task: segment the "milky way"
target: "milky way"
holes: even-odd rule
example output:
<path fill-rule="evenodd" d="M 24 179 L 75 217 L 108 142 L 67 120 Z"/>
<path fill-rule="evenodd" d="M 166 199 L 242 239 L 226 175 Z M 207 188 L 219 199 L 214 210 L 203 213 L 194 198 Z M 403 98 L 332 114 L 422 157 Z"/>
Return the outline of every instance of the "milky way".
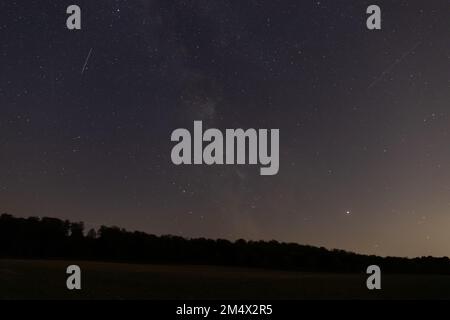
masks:
<path fill-rule="evenodd" d="M 368 1 L 209 1 L 144 1 L 10 1 L 1 5 L 0 112 L 0 211 L 20 216 L 51 216 L 85 221 L 88 227 L 107 224 L 159 234 L 174 234 L 189 237 L 272 239 L 385 255 L 450 255 L 450 78 L 450 7 L 447 0 L 377 1 L 382 11 L 382 30 L 368 31 L 366 25 Z M 175 166 L 170 159 L 170 134 L 174 129 L 191 127 L 196 119 L 213 128 L 280 128 L 280 167 L 277 176 L 259 176 L 256 166 L 240 165 L 214 166 Z M 66 29 L 66 8 L 74 2 L 82 8 L 82 30 Z"/>

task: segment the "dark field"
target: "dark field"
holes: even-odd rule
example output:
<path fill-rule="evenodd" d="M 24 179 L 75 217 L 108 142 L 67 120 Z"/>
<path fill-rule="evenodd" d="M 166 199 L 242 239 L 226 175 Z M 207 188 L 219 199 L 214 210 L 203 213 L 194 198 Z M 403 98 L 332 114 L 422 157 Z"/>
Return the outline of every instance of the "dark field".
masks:
<path fill-rule="evenodd" d="M 144 265 L 115 263 L 68 261 L 0 260 L 0 299 L 7 299 L 432 299 L 450 299 L 450 276 L 426 275 L 382 275 L 382 290 L 370 291 L 366 288 L 366 274 L 335 274 L 305 273 L 225 267 L 207 266 Z M 70 291 L 66 289 L 66 267 L 71 264 L 78 264 L 82 270 L 82 291 Z"/>

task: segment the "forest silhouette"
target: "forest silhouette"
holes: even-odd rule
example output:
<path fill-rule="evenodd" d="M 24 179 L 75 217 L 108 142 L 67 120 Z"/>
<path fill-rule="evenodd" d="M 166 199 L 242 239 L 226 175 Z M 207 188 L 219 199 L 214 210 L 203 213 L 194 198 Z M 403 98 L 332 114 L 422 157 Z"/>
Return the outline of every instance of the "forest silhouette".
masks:
<path fill-rule="evenodd" d="M 358 254 L 342 250 L 328 250 L 327 248 L 274 241 L 248 241 L 241 239 L 234 242 L 222 239 L 215 240 L 202 238 L 192 239 L 169 235 L 158 236 L 137 231 L 132 232 L 118 227 L 101 226 L 98 230 L 91 229 L 85 232 L 84 223 L 46 217 L 40 218 L 36 217 L 22 218 L 3 213 L 0 217 L 0 258 L 51 259 L 71 259 L 141 263 L 197 264 L 210 265 L 253 267 L 271 269 L 316 272 L 360 273 L 366 271 L 367 266 L 374 264 L 380 266 L 384 273 L 450 274 L 450 259 L 446 257 L 424 257 L 412 258 L 386 257 Z"/>

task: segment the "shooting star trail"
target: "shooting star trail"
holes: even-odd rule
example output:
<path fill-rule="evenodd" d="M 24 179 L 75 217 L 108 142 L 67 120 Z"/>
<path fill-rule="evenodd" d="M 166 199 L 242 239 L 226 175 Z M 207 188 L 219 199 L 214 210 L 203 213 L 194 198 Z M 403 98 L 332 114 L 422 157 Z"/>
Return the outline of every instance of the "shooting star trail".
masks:
<path fill-rule="evenodd" d="M 392 63 L 376 78 L 372 82 L 368 87 L 367 89 L 369 89 L 376 85 L 379 81 L 383 79 L 385 75 L 389 73 L 392 70 L 409 55 L 421 44 L 421 41 L 419 41 L 409 50 L 403 53 L 401 57 L 396 59 L 393 63 Z"/>
<path fill-rule="evenodd" d="M 81 71 L 81 74 L 83 74 L 85 70 L 89 59 L 91 55 L 93 49 L 91 48 L 85 60 L 85 62 Z"/>

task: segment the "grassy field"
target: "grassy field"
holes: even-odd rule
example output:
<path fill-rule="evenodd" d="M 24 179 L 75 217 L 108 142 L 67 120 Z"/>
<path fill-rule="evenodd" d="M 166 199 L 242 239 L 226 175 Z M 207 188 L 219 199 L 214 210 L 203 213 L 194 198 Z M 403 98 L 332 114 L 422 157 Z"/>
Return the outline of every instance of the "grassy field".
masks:
<path fill-rule="evenodd" d="M 450 299 L 450 276 L 418 275 L 382 275 L 382 290 L 370 291 L 366 289 L 366 274 L 330 274 L 289 272 L 239 268 L 208 266 L 146 265 L 77 261 L 0 260 L 0 299 L 431 299 Z M 82 290 L 70 291 L 66 289 L 66 267 L 71 264 L 78 264 L 82 270 Z"/>

